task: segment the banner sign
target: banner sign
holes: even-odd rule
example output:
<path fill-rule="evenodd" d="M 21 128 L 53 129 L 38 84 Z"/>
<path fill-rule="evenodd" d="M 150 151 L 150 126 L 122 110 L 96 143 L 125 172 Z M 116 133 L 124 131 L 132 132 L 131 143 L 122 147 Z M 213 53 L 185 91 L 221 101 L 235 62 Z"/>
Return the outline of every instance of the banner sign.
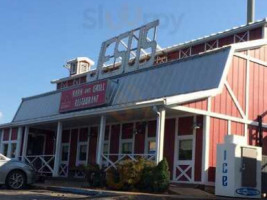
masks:
<path fill-rule="evenodd" d="M 108 99 L 107 92 L 108 80 L 103 80 L 105 81 L 100 81 L 96 83 L 84 85 L 80 86 L 80 87 L 64 91 L 61 94 L 61 98 L 59 112 L 64 112 L 82 109 L 91 108 L 89 107 L 94 107 L 106 104 Z"/>

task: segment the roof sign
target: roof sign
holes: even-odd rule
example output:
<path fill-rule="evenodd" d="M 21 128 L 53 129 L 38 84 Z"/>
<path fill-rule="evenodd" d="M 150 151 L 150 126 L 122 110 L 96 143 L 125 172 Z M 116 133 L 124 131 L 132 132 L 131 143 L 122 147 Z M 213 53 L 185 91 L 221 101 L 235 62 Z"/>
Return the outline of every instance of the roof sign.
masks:
<path fill-rule="evenodd" d="M 148 67 L 152 66 L 154 62 L 154 58 L 156 51 L 158 47 L 156 40 L 156 30 L 159 23 L 159 19 L 143 26 L 127 32 L 103 42 L 101 48 L 97 67 L 97 71 L 94 77 L 90 76 L 87 81 L 93 81 L 98 79 L 107 78 L 116 75 Z"/>

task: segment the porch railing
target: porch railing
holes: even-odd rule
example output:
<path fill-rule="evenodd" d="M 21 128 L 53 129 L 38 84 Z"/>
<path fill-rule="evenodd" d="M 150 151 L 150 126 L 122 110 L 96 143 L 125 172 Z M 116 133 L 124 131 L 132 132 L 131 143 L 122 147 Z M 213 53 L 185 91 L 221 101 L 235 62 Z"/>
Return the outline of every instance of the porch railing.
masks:
<path fill-rule="evenodd" d="M 132 160 L 137 161 L 138 158 L 142 158 L 153 161 L 155 160 L 155 154 L 102 154 L 103 164 L 105 168 L 105 171 L 113 167 L 113 168 L 117 169 L 116 164 L 118 164 L 120 161 L 128 159 Z"/>
<path fill-rule="evenodd" d="M 26 163 L 32 166 L 35 170 L 37 172 L 40 174 L 45 175 L 52 175 L 54 166 L 54 163 L 55 155 L 32 155 L 28 156 L 20 157 L 20 158 L 22 161 L 24 157 L 25 163 Z"/>

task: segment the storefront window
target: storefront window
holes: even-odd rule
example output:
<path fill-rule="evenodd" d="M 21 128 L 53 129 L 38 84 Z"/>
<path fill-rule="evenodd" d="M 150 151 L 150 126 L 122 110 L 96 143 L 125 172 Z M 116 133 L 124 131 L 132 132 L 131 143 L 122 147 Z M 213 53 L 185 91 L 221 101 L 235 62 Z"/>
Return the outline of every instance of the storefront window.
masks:
<path fill-rule="evenodd" d="M 156 152 L 156 141 L 154 140 L 150 140 L 152 141 L 148 141 L 148 154 L 152 154 Z"/>
<path fill-rule="evenodd" d="M 3 155 L 5 156 L 9 156 L 7 155 L 8 153 L 8 144 L 3 144 Z"/>
<path fill-rule="evenodd" d="M 69 145 L 63 145 L 62 148 L 62 161 L 68 161 L 69 153 Z"/>
<path fill-rule="evenodd" d="M 11 158 L 15 158 L 16 154 L 16 145 L 17 147 L 16 143 L 12 143 L 11 146 Z"/>
<path fill-rule="evenodd" d="M 80 144 L 79 151 L 79 161 L 86 161 L 87 151 L 87 145 L 85 144 L 81 145 Z"/>
<path fill-rule="evenodd" d="M 192 160 L 192 139 L 184 139 L 179 141 L 179 152 L 178 157 L 179 155 L 178 159 L 181 160 Z"/>
<path fill-rule="evenodd" d="M 132 142 L 126 142 L 122 143 L 122 154 L 131 154 L 132 152 Z"/>

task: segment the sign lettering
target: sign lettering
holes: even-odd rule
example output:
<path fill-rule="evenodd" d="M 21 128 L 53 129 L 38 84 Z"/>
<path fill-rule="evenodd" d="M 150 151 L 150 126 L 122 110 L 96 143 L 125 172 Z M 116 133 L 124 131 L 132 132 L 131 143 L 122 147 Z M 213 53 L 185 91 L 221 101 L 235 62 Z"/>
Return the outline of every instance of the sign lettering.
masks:
<path fill-rule="evenodd" d="M 62 92 L 59 111 L 61 112 L 65 112 L 75 110 L 88 108 L 103 105 L 107 103 L 106 101 L 107 97 L 107 87 L 108 83 L 106 79 L 105 81 L 101 81 L 93 84 L 85 85 L 82 86 L 78 88 L 67 90 Z"/>

